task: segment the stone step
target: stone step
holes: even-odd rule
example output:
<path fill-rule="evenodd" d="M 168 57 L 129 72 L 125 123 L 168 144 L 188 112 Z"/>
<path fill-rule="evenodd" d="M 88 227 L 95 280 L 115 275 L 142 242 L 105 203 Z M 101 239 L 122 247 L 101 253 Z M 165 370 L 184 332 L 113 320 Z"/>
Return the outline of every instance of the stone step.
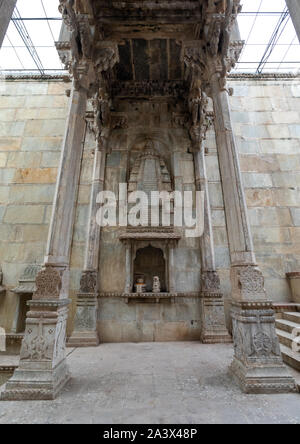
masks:
<path fill-rule="evenodd" d="M 294 339 L 292 336 L 293 335 L 282 330 L 277 329 L 276 332 L 279 339 L 280 344 L 282 344 L 291 349 L 293 345 Z"/>
<path fill-rule="evenodd" d="M 300 312 L 300 304 L 296 303 L 288 303 L 284 302 L 286 303 L 274 303 L 273 305 L 275 312 L 279 313 L 288 312 Z"/>
<path fill-rule="evenodd" d="M 276 328 L 280 330 L 282 330 L 288 333 L 292 333 L 294 329 L 299 329 L 300 332 L 300 326 L 298 323 L 290 321 L 283 319 L 276 319 Z"/>
<path fill-rule="evenodd" d="M 283 319 L 300 324 L 300 313 L 298 312 L 284 312 L 283 315 Z"/>
<path fill-rule="evenodd" d="M 299 373 L 300 371 L 300 353 L 293 352 L 292 350 L 284 345 L 280 344 L 282 345 L 280 346 L 283 359 L 284 362 L 288 365 L 297 370 L 298 370 Z M 298 380 L 299 382 L 300 373 L 299 374 Z"/>

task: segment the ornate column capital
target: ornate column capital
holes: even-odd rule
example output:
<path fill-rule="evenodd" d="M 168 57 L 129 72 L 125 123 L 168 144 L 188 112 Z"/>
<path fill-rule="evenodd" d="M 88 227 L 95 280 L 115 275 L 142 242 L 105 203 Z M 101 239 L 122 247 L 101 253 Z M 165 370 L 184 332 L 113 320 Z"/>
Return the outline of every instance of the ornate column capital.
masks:
<path fill-rule="evenodd" d="M 266 294 L 264 284 L 264 277 L 261 271 L 257 266 L 253 265 L 248 265 L 242 266 L 234 266 L 231 268 L 232 294 L 234 300 L 243 301 L 267 301 Z"/>
<path fill-rule="evenodd" d="M 90 1 L 85 2 L 70 0 L 60 0 L 59 10 L 62 15 L 64 24 L 68 27 L 69 33 L 69 41 L 59 42 L 56 44 L 60 57 L 66 68 L 74 78 L 75 89 L 79 90 L 81 88 L 85 89 L 88 93 L 97 89 L 98 85 L 103 83 L 102 73 L 112 69 L 119 60 L 118 47 L 117 43 L 104 40 L 100 26 L 95 25 L 95 19 Z"/>
<path fill-rule="evenodd" d="M 83 294 L 97 294 L 98 292 L 98 272 L 95 270 L 84 270 L 82 273 L 80 281 L 80 293 Z"/>
<path fill-rule="evenodd" d="M 218 273 L 215 271 L 205 271 L 201 273 L 202 293 L 207 294 L 205 295 L 213 293 L 215 294 L 219 294 L 221 293 L 220 280 Z"/>

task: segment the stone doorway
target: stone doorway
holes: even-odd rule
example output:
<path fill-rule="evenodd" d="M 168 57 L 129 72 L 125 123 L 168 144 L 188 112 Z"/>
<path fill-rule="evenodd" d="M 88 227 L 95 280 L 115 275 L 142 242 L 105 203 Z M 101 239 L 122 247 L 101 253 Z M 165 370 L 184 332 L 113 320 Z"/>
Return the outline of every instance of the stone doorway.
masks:
<path fill-rule="evenodd" d="M 154 276 L 158 276 L 160 279 L 162 292 L 167 292 L 166 280 L 166 261 L 165 261 L 163 252 L 160 248 L 155 248 L 149 245 L 148 247 L 142 248 L 137 251 L 136 256 L 134 262 L 134 283 L 137 282 L 137 278 L 143 277 L 146 284 L 146 292 L 152 292 L 153 278 Z"/>

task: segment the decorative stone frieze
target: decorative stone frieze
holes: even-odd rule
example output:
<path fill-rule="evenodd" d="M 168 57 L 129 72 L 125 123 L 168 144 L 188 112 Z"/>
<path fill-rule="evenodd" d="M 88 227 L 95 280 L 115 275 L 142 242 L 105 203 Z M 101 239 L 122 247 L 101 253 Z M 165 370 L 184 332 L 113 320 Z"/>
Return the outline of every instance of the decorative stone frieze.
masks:
<path fill-rule="evenodd" d="M 150 97 L 157 96 L 170 97 L 183 98 L 187 96 L 188 86 L 187 82 L 180 80 L 157 81 L 153 81 L 149 80 L 149 81 L 132 82 L 120 81 L 112 83 L 112 90 L 113 96 L 124 97 L 128 98 L 141 97 Z"/>

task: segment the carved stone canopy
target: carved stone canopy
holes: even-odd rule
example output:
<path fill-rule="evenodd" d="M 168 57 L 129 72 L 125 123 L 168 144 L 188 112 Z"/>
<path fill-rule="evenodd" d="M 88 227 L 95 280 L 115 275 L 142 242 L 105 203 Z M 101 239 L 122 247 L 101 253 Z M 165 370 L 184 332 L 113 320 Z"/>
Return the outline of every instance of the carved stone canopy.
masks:
<path fill-rule="evenodd" d="M 145 98 L 162 97 L 185 104 L 189 112 L 188 121 L 186 125 L 193 143 L 193 150 L 197 150 L 204 139 L 209 124 L 206 111 L 206 102 L 211 76 L 216 72 L 220 77 L 220 87 L 225 88 L 227 74 L 235 64 L 240 54 L 243 42 L 232 39 L 232 31 L 240 9 L 240 0 L 191 0 L 187 1 L 167 0 L 156 2 L 149 0 L 134 1 L 80 0 L 60 0 L 60 11 L 63 17 L 64 24 L 57 48 L 62 61 L 73 76 L 75 89 L 84 89 L 93 103 L 93 117 L 89 127 L 94 131 L 98 150 L 106 150 L 111 132 L 120 125 L 126 126 L 125 120 L 115 122 L 112 116 L 115 101 L 124 98 Z M 195 86 L 198 81 L 202 82 L 200 88 Z M 176 124 L 183 119 L 175 117 Z"/>
<path fill-rule="evenodd" d="M 63 61 L 71 71 L 77 84 L 89 90 L 95 85 L 112 80 L 126 82 L 155 82 L 182 81 L 187 78 L 185 69 L 196 71 L 206 66 L 207 59 L 211 57 L 219 59 L 222 75 L 232 65 L 232 61 L 237 55 L 237 45 L 231 41 L 231 32 L 240 9 L 240 0 L 191 0 L 183 2 L 176 0 L 123 2 L 102 0 L 60 0 L 60 11 L 69 33 L 64 32 L 57 46 Z"/>

